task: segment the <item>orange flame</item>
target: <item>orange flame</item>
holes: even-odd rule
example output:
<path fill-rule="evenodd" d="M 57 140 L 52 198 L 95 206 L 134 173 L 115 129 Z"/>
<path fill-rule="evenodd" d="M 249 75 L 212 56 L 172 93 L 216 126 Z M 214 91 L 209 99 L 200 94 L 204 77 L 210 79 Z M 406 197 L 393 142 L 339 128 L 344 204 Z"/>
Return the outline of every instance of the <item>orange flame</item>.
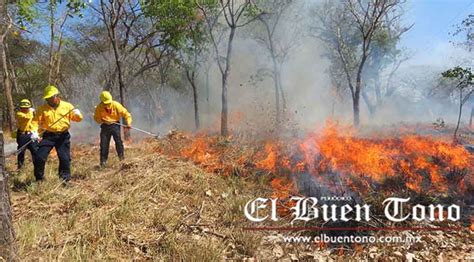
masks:
<path fill-rule="evenodd" d="M 411 135 L 405 135 L 400 137 L 390 136 L 386 134 L 378 135 L 374 138 L 362 137 L 356 135 L 354 130 L 329 122 L 325 128 L 318 132 L 308 134 L 304 139 L 296 139 L 277 142 L 273 141 L 266 141 L 263 151 L 253 144 L 249 146 L 240 144 L 230 140 L 221 141 L 218 137 L 202 135 L 192 138 L 186 137 L 182 139 L 187 143 L 181 149 L 177 150 L 173 148 L 167 150 L 175 151 L 180 156 L 190 160 L 211 172 L 227 175 L 236 173 L 245 174 L 252 172 L 251 167 L 267 171 L 286 179 L 291 175 L 310 174 L 319 182 L 329 184 L 333 188 L 340 185 L 349 187 L 362 193 L 379 186 L 390 185 L 386 182 L 395 181 L 396 188 L 404 188 L 417 192 L 439 192 L 443 193 L 454 189 L 463 192 L 472 187 L 474 183 L 473 160 L 469 152 L 461 146 L 457 146 L 443 140 L 427 136 Z M 296 190 L 293 184 L 288 179 L 282 181 L 276 180 L 272 184 L 274 191 L 287 194 L 289 188 Z M 282 187 L 285 183 L 292 186 Z M 167 152 L 160 148 L 159 152 Z"/>
<path fill-rule="evenodd" d="M 268 143 L 265 146 L 265 151 L 267 156 L 263 159 L 255 163 L 257 168 L 268 170 L 271 171 L 276 171 L 277 157 L 276 148 L 277 147 L 272 144 Z"/>
<path fill-rule="evenodd" d="M 275 167 L 279 165 L 287 169 L 293 174 L 308 172 L 318 179 L 325 179 L 324 174 L 339 174 L 346 184 L 353 187 L 358 187 L 359 191 L 363 191 L 373 183 L 383 184 L 389 178 L 399 178 L 407 188 L 417 192 L 425 190 L 440 192 L 446 192 L 450 185 L 460 188 L 465 186 L 463 175 L 470 171 L 472 166 L 472 159 L 470 155 L 463 147 L 454 145 L 447 142 L 429 137 L 425 137 L 414 135 L 409 135 L 399 138 L 370 139 L 355 137 L 352 130 L 342 131 L 336 125 L 329 123 L 328 127 L 319 134 L 311 134 L 303 140 L 298 142 L 297 149 L 285 154 L 283 149 L 275 144 L 269 144 L 265 145 L 266 158 L 257 160 L 257 167 L 270 171 L 275 171 Z M 277 151 L 281 155 L 282 163 L 276 163 Z M 452 180 L 452 176 L 459 177 Z"/>

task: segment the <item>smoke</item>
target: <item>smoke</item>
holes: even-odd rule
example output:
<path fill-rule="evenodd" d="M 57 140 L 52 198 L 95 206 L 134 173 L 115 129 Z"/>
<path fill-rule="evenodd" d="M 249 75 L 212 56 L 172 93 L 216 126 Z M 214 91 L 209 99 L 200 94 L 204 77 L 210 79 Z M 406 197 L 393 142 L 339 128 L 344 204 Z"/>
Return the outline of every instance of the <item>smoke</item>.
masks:
<path fill-rule="evenodd" d="M 312 28 L 321 26 L 311 13 L 316 9 L 321 8 L 320 1 L 294 1 L 282 16 L 274 34 L 275 46 L 287 51 L 281 65 L 281 82 L 287 108 L 282 117 L 284 122 L 290 122 L 293 129 L 310 130 L 323 126 L 327 119 L 334 119 L 347 123 L 352 123 L 352 102 L 348 88 L 341 96 L 335 95 L 329 72 L 331 63 L 325 55 L 328 47 L 315 37 L 311 36 Z M 228 92 L 229 114 L 229 125 L 232 131 L 254 134 L 273 134 L 276 112 L 274 79 L 272 75 L 272 59 L 267 49 L 256 36 L 266 36 L 259 20 L 237 30 L 236 37 L 234 41 Z M 430 90 L 436 86 L 440 73 L 467 56 L 457 49 L 449 54 L 451 63 L 446 62 L 446 56 L 436 53 L 422 65 L 414 63 L 412 59 L 401 64 L 389 83 L 395 91 L 385 97 L 374 114 L 370 114 L 367 106 L 362 97 L 360 103 L 362 124 L 375 126 L 392 125 L 400 122 L 417 123 L 433 123 L 439 117 L 453 124 L 458 110 L 453 100 L 441 99 L 428 95 Z M 165 74 L 168 78 L 166 83 L 162 83 L 158 70 L 153 70 L 134 81 L 127 88 L 127 105 L 133 116 L 135 126 L 154 132 L 163 134 L 172 129 L 194 131 L 194 109 L 192 91 L 180 67 L 173 65 L 173 69 Z M 75 128 L 85 130 L 92 137 L 97 138 L 98 128 L 92 119 L 93 108 L 99 102 L 98 95 L 103 88 L 104 76 L 113 71 L 114 65 L 111 52 L 88 58 L 93 67 L 86 75 L 69 76 L 66 81 L 71 90 L 79 90 L 74 94 L 74 100 L 87 115 L 86 120 Z M 201 129 L 210 132 L 218 132 L 220 126 L 222 77 L 210 45 L 211 51 L 207 61 L 201 66 L 197 76 L 198 104 Z M 227 44 L 225 34 L 223 40 L 219 45 L 220 55 L 225 54 Z M 368 98 L 373 102 L 375 98 L 372 90 L 367 86 Z M 381 81 L 387 81 L 388 72 L 382 72 Z M 113 89 L 114 98 L 118 100 L 118 91 Z M 369 72 L 364 77 L 372 78 Z M 470 109 L 466 107 L 465 117 Z M 208 71 L 205 64 L 209 62 Z M 130 61 L 130 68 L 134 64 Z"/>
<path fill-rule="evenodd" d="M 323 45 L 308 35 L 308 25 L 312 20 L 307 8 L 312 5 L 305 1 L 296 1 L 284 12 L 278 23 L 273 38 L 277 55 L 286 57 L 281 59 L 281 75 L 282 87 L 286 104 L 286 111 L 282 117 L 284 121 L 289 120 L 303 128 L 311 128 L 324 122 L 331 114 L 330 83 L 327 71 L 329 61 L 323 57 Z M 239 28 L 234 43 L 228 94 L 230 127 L 235 131 L 241 131 L 269 133 L 273 131 L 276 119 L 276 103 L 272 59 L 264 41 L 268 41 L 260 21 L 256 21 L 246 27 Z M 216 65 L 211 68 L 211 87 L 209 106 L 201 99 L 201 108 L 209 108 L 203 114 L 203 122 L 208 128 L 215 129 L 219 126 L 221 103 L 221 75 Z M 220 47 L 225 51 L 226 42 L 222 42 Z M 280 97 L 281 108 L 284 98 Z"/>

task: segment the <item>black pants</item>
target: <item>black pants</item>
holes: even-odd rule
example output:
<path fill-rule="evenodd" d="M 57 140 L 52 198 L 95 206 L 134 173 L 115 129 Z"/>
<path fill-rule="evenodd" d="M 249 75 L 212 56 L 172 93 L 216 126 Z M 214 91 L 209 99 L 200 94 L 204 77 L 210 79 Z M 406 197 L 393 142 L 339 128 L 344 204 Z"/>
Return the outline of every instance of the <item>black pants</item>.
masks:
<path fill-rule="evenodd" d="M 22 148 L 25 144 L 30 143 L 20 151 L 17 156 L 17 165 L 19 170 L 22 167 L 24 163 L 25 155 L 26 150 L 29 150 L 31 154 L 33 161 L 33 165 L 35 162 L 35 158 L 36 152 L 38 149 L 38 142 L 36 141 L 30 142 L 31 140 L 31 134 L 27 134 L 18 132 L 16 140 L 18 145 L 17 149 L 20 150 L 18 149 Z"/>
<path fill-rule="evenodd" d="M 44 132 L 42 141 L 39 144 L 39 148 L 36 154 L 36 161 L 35 166 L 34 173 L 36 180 L 40 180 L 44 179 L 45 164 L 47 160 L 49 154 L 53 147 L 55 148 L 59 159 L 59 176 L 65 181 L 69 181 L 70 177 L 70 163 L 71 159 L 70 152 L 70 135 L 68 131 L 61 133 L 56 133 Z"/>
<path fill-rule="evenodd" d="M 111 137 L 113 137 L 117 153 L 120 160 L 124 160 L 124 148 L 123 143 L 121 137 L 121 133 L 120 126 L 115 124 L 108 125 L 106 124 L 101 124 L 100 141 L 100 164 L 105 164 L 108 158 L 110 141 Z"/>

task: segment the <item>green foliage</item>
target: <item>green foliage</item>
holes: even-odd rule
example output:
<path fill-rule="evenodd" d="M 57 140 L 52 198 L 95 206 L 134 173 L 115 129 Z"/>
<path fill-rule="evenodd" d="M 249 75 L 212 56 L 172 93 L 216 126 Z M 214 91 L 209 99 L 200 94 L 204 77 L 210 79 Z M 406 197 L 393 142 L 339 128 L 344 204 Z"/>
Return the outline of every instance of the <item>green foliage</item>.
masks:
<path fill-rule="evenodd" d="M 31 24 L 37 19 L 39 19 L 39 11 L 41 7 L 45 6 L 45 5 L 55 9 L 60 4 L 66 3 L 67 13 L 68 16 L 72 17 L 76 15 L 82 18 L 83 14 L 80 12 L 87 6 L 86 1 L 82 0 L 54 0 L 50 1 L 28 0 L 21 0 L 14 3 L 17 10 L 17 14 L 16 20 L 22 29 L 26 29 L 27 24 Z"/>
<path fill-rule="evenodd" d="M 465 68 L 458 66 L 453 68 L 446 71 L 441 74 L 445 83 L 441 86 L 444 87 L 446 93 L 451 94 L 455 92 L 459 93 L 460 99 L 459 101 L 462 106 L 469 98 L 474 91 L 474 74 L 470 68 Z"/>
<path fill-rule="evenodd" d="M 262 9 L 255 5 L 252 4 L 247 7 L 245 15 L 248 17 L 252 18 L 257 16 L 261 14 L 262 14 Z"/>
<path fill-rule="evenodd" d="M 458 81 L 459 83 L 459 87 L 461 88 L 471 86 L 473 85 L 474 78 L 474 74 L 471 69 L 472 68 L 465 68 L 458 66 L 441 73 L 443 74 L 441 75 L 445 78 Z"/>
<path fill-rule="evenodd" d="M 82 9 L 86 8 L 86 2 L 82 0 L 71 0 L 67 1 L 67 6 L 68 10 L 69 10 L 73 13 L 77 13 L 81 12 Z M 64 1 L 63 0 L 59 0 L 60 3 Z"/>
<path fill-rule="evenodd" d="M 17 23 L 21 26 L 22 30 L 26 28 L 26 23 L 31 23 L 38 15 L 38 10 L 34 7 L 37 2 L 37 0 L 22 0 L 16 2 L 16 6 L 18 11 Z"/>
<path fill-rule="evenodd" d="M 156 28 L 161 34 L 162 41 L 177 49 L 187 46 L 191 40 L 192 44 L 196 44 L 201 41 L 202 33 L 203 18 L 200 14 L 196 1 L 190 0 L 179 0 L 159 1 L 145 0 L 141 2 L 145 14 L 149 17 L 153 17 L 158 19 L 158 23 L 156 24 Z"/>

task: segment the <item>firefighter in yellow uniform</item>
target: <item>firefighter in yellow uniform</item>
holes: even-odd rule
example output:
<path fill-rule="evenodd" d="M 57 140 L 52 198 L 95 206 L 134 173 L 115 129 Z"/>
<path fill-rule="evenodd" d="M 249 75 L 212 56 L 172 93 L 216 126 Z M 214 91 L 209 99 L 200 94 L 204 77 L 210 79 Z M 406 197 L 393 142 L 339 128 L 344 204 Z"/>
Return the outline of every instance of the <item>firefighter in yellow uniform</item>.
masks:
<path fill-rule="evenodd" d="M 33 122 L 34 114 L 35 111 L 29 99 L 24 99 L 20 101 L 19 108 L 16 112 L 16 119 L 18 128 L 17 130 L 16 139 L 18 146 L 17 165 L 18 169 L 21 169 L 24 163 L 25 156 L 25 152 L 27 149 L 30 151 L 34 164 L 35 160 L 35 155 L 38 148 L 38 141 L 39 136 L 37 130 L 37 126 L 35 122 Z"/>
<path fill-rule="evenodd" d="M 70 152 L 70 135 L 69 131 L 71 121 L 79 122 L 82 121 L 83 117 L 79 109 L 75 109 L 73 105 L 59 98 L 59 92 L 57 88 L 51 85 L 50 85 L 45 88 L 43 97 L 46 101 L 46 103 L 40 106 L 34 119 L 38 124 L 40 131 L 44 132 L 36 155 L 34 174 L 37 181 L 44 179 L 44 174 L 45 164 L 49 154 L 53 147 L 55 148 L 59 159 L 59 175 L 65 183 L 70 180 L 70 163 L 71 159 Z"/>
<path fill-rule="evenodd" d="M 124 160 L 124 146 L 121 137 L 120 118 L 124 118 L 126 123 L 125 124 L 126 128 L 131 128 L 132 119 L 131 115 L 125 107 L 118 102 L 113 100 L 112 95 L 107 91 L 103 91 L 100 95 L 101 102 L 96 107 L 94 118 L 97 123 L 101 125 L 100 140 L 100 163 L 101 167 L 105 167 L 108 157 L 110 140 L 113 136 L 117 153 L 120 160 Z"/>

